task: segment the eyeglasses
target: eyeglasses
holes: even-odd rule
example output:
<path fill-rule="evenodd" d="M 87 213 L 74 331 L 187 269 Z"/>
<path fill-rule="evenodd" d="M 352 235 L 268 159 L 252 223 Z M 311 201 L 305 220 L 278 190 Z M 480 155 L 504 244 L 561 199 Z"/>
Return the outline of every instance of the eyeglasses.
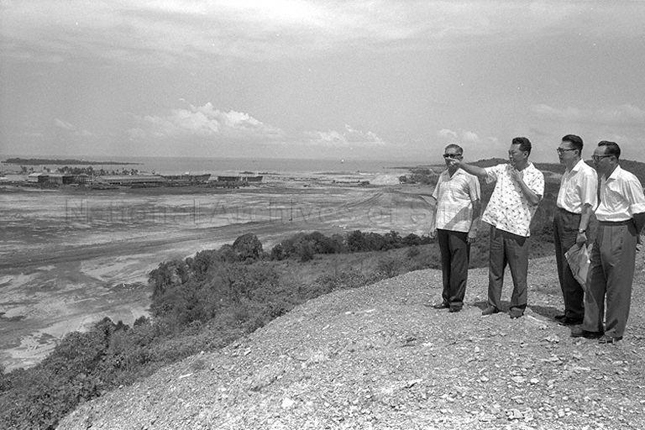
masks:
<path fill-rule="evenodd" d="M 602 159 L 607 157 L 611 157 L 613 155 L 594 155 L 593 154 L 592 159 L 594 162 L 598 162 Z"/>
<path fill-rule="evenodd" d="M 567 151 L 573 151 L 577 149 L 573 148 L 557 148 L 556 150 L 558 154 L 562 154 Z"/>
<path fill-rule="evenodd" d="M 443 154 L 443 157 L 446 158 L 457 158 L 463 156 L 460 154 Z"/>

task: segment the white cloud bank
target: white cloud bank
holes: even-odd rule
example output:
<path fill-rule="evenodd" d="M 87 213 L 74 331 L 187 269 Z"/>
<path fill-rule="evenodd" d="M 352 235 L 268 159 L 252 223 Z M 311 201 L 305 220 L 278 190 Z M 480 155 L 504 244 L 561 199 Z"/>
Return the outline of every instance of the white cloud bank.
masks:
<path fill-rule="evenodd" d="M 87 138 L 96 136 L 91 132 L 87 130 L 80 129 L 76 126 L 70 123 L 57 118 L 54 118 L 54 125 L 59 132 L 67 133 L 72 136 Z"/>
<path fill-rule="evenodd" d="M 193 0 L 137 1 L 116 0 L 106 1 L 69 0 L 64 2 L 45 0 L 4 1 L 0 12 L 3 18 L 0 33 L 3 43 L 0 53 L 20 60 L 61 61 L 66 58 L 100 58 L 108 60 L 165 63 L 189 58 L 198 59 L 204 56 L 258 60 L 313 55 L 334 50 L 388 48 L 394 43 L 416 48 L 446 46 L 457 41 L 487 37 L 503 40 L 531 37 L 540 32 L 552 35 L 561 32 L 641 37 L 645 32 L 642 22 L 645 6 L 642 2 L 633 2 L 617 7 L 609 2 L 503 1 L 434 1 L 412 0 L 401 2 L 382 0 L 255 0 L 218 0 L 197 2 Z"/>
<path fill-rule="evenodd" d="M 275 141 L 283 138 L 284 134 L 280 129 L 265 124 L 246 113 L 231 110 L 227 112 L 217 109 L 216 110 L 210 102 L 201 107 L 192 105 L 187 109 L 174 109 L 166 115 L 150 115 L 135 118 L 139 126 L 129 131 L 130 136 L 140 138 L 152 137 L 157 138 L 180 138 L 187 137 L 220 138 L 235 140 L 264 140 Z"/>
<path fill-rule="evenodd" d="M 278 127 L 266 124 L 247 113 L 232 110 L 226 111 L 216 109 L 210 102 L 202 106 L 191 105 L 187 108 L 173 109 L 165 115 L 150 115 L 134 117 L 137 126 L 127 131 L 131 140 L 141 140 L 162 139 L 178 141 L 184 139 L 199 139 L 216 144 L 220 142 L 245 142 L 251 144 L 283 144 L 330 147 L 373 146 L 385 146 L 386 142 L 373 132 L 358 130 L 346 124 L 344 130 L 310 131 L 288 133 Z"/>
<path fill-rule="evenodd" d="M 345 130 L 341 132 L 333 130 L 327 131 L 310 131 L 304 133 L 306 137 L 306 143 L 316 145 L 335 147 L 368 146 L 385 146 L 386 142 L 379 137 L 374 133 L 370 131 L 361 131 L 353 128 L 349 125 L 345 125 Z"/>
<path fill-rule="evenodd" d="M 551 120 L 568 123 L 631 127 L 645 127 L 645 110 L 635 105 L 627 104 L 616 106 L 599 108 L 594 110 L 588 109 L 582 109 L 574 107 L 558 108 L 552 107 L 545 104 L 539 104 L 532 107 L 532 112 L 541 119 Z"/>
<path fill-rule="evenodd" d="M 437 132 L 437 136 L 441 138 L 442 142 L 447 144 L 451 143 L 455 143 L 460 144 L 460 143 L 469 144 L 491 144 L 495 145 L 500 141 L 495 137 L 480 138 L 478 134 L 472 131 L 463 130 L 459 131 L 455 131 L 448 129 L 442 129 Z"/>

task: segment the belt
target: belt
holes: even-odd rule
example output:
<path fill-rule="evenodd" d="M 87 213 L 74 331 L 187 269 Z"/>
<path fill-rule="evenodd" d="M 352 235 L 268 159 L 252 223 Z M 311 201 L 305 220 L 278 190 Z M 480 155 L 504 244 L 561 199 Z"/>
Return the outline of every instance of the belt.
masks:
<path fill-rule="evenodd" d="M 629 220 L 619 221 L 599 221 L 599 225 L 612 226 L 616 226 L 627 225 L 633 222 L 633 219 L 627 219 Z"/>

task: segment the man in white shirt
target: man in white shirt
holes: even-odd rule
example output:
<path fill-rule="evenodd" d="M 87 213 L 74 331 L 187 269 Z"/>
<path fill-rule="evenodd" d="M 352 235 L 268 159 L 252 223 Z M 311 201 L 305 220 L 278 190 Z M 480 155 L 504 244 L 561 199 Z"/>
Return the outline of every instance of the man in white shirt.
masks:
<path fill-rule="evenodd" d="M 561 183 L 557 199 L 553 225 L 555 248 L 559 282 L 562 289 L 565 313 L 555 317 L 563 325 L 578 325 L 583 322 L 584 312 L 584 289 L 575 278 L 566 260 L 565 253 L 575 245 L 584 246 L 587 241 L 587 230 L 592 212 L 597 204 L 597 189 L 598 183 L 596 171 L 582 160 L 583 140 L 577 135 L 566 135 L 557 149 L 560 163 L 565 165 L 566 169 L 561 179 Z"/>
<path fill-rule="evenodd" d="M 584 300 L 585 312 L 582 326 L 572 329 L 572 337 L 599 338 L 599 343 L 614 343 L 620 341 L 623 337 L 629 313 L 635 262 L 636 247 L 640 240 L 640 234 L 645 224 L 645 198 L 641 183 L 635 175 L 622 169 L 619 164 L 620 148 L 615 142 L 601 141 L 593 153 L 593 160 L 600 179 L 599 204 L 595 212 L 599 225 L 591 254 L 591 261 L 586 285 L 587 289 Z"/>
<path fill-rule="evenodd" d="M 466 164 L 455 158 L 451 163 L 474 175 L 496 184 L 492 195 L 481 220 L 491 225 L 490 240 L 488 306 L 481 314 L 485 316 L 499 312 L 501 308 L 501 297 L 505 267 L 510 266 L 514 287 L 511 299 L 509 314 L 512 319 L 522 317 L 527 304 L 527 282 L 529 247 L 530 223 L 544 192 L 544 176 L 528 159 L 532 148 L 531 143 L 527 137 L 517 137 L 512 140 L 508 153 L 510 162 L 486 168 Z"/>
<path fill-rule="evenodd" d="M 463 306 L 467 280 L 470 252 L 470 245 L 476 238 L 481 206 L 480 187 L 478 179 L 455 166 L 451 164 L 450 160 L 463 158 L 463 150 L 459 145 L 451 144 L 445 148 L 443 157 L 448 168 L 440 175 L 432 196 L 435 202 L 435 209 L 430 232 L 431 237 L 437 236 L 441 255 L 443 280 L 442 301 L 432 306 L 436 309 L 449 308 L 449 312 L 459 312 Z"/>

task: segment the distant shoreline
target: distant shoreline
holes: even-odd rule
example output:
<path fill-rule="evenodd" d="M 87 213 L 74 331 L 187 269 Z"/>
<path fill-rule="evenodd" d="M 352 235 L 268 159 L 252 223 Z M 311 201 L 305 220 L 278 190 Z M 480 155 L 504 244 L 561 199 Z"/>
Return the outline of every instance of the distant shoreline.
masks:
<path fill-rule="evenodd" d="M 46 164 L 57 165 L 139 165 L 143 163 L 129 162 L 105 161 L 93 161 L 73 159 L 52 159 L 30 158 L 9 158 L 5 160 L 1 163 L 24 165 L 42 165 Z"/>

